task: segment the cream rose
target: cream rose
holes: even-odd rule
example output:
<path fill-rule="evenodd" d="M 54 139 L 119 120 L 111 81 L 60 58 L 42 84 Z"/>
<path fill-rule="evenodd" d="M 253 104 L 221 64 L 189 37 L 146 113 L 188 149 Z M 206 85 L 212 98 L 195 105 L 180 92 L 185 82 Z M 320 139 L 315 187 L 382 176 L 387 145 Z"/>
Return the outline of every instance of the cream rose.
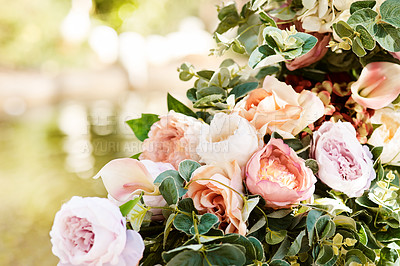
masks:
<path fill-rule="evenodd" d="M 393 107 L 389 107 L 378 110 L 376 110 L 370 121 L 375 124 L 383 124 L 375 130 L 368 141 L 369 144 L 376 146 L 383 146 L 383 150 L 381 155 L 381 159 L 382 163 L 396 162 L 400 161 L 400 112 Z"/>
<path fill-rule="evenodd" d="M 288 137 L 296 135 L 308 125 L 314 122 L 324 115 L 324 105 L 318 97 L 310 91 L 304 90 L 300 93 L 296 93 L 292 87 L 282 82 L 271 76 L 267 76 L 264 81 L 263 88 L 257 89 L 253 91 L 236 105 L 233 112 L 245 118 L 263 135 L 277 131 Z"/>
<path fill-rule="evenodd" d="M 142 160 L 145 159 L 151 160 L 155 162 L 161 162 L 170 163 L 177 169 L 180 162 L 186 159 L 189 159 L 197 161 L 200 159 L 196 152 L 196 148 L 199 141 L 199 137 L 203 132 L 207 131 L 208 125 L 191 117 L 171 111 L 167 115 L 161 116 L 159 121 L 153 124 L 149 133 L 148 134 L 149 138 L 144 140 L 142 147 L 143 151 L 139 158 Z"/>
<path fill-rule="evenodd" d="M 221 228 L 227 233 L 238 233 L 242 235 L 246 235 L 246 225 L 242 218 L 243 202 L 242 197 L 236 193 L 244 194 L 242 181 L 241 170 L 237 163 L 235 161 L 219 165 L 208 165 L 198 168 L 193 174 L 192 178 L 193 182 L 189 184 L 187 195 L 188 197 L 192 198 L 196 209 L 200 211 L 200 213 L 214 213 L 219 219 Z"/>
<path fill-rule="evenodd" d="M 100 266 L 103 265 L 108 266 L 113 265 L 117 266 L 138 265 L 144 250 L 144 245 L 141 235 L 132 230 L 126 230 L 125 220 L 122 216 L 119 208 L 106 199 L 100 198 L 83 198 L 75 196 L 68 202 L 63 205 L 56 215 L 52 229 L 50 233 L 53 253 L 60 258 L 59 266 L 80 265 Z"/>
<path fill-rule="evenodd" d="M 199 144 L 196 150 L 200 157 L 200 162 L 203 162 L 207 164 L 217 164 L 236 160 L 240 167 L 244 167 L 251 155 L 258 149 L 259 142 L 256 130 L 247 120 L 235 114 L 229 115 L 222 113 L 217 113 L 212 120 L 210 124 L 209 130 L 207 133 L 200 136 Z"/>

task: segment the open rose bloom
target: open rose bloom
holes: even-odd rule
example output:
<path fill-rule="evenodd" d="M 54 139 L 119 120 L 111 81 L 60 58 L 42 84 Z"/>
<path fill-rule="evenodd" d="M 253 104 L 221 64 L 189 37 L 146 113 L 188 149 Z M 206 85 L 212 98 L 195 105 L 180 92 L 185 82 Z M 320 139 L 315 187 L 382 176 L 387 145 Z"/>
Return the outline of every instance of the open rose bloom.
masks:
<path fill-rule="evenodd" d="M 235 106 L 234 112 L 247 119 L 259 132 L 262 136 L 275 131 L 287 136 L 296 135 L 308 125 L 314 122 L 324 115 L 324 104 L 316 95 L 309 91 L 304 90 L 300 93 L 296 93 L 292 87 L 282 82 L 271 76 L 267 76 L 264 81 L 263 87 L 253 91 Z"/>
<path fill-rule="evenodd" d="M 246 184 L 251 193 L 261 195 L 267 203 L 267 207 L 280 208 L 289 207 L 292 205 L 308 199 L 312 196 L 315 189 L 314 184 L 316 183 L 316 179 L 311 170 L 305 166 L 304 160 L 297 156 L 293 150 L 280 139 L 271 139 L 263 148 L 255 153 L 247 164 L 246 171 Z"/>

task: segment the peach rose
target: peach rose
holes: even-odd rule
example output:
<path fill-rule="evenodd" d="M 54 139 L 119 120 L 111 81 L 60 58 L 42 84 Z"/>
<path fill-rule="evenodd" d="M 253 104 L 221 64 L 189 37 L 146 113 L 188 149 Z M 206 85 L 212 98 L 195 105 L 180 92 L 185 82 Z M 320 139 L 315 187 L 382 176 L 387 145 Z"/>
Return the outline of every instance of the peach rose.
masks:
<path fill-rule="evenodd" d="M 314 122 L 324 115 L 324 104 L 316 95 L 309 91 L 304 90 L 300 93 L 296 93 L 292 87 L 282 82 L 271 76 L 267 76 L 264 80 L 263 87 L 253 91 L 236 105 L 233 112 L 245 118 L 263 135 L 277 131 L 286 136 L 296 135 L 308 125 Z"/>
<path fill-rule="evenodd" d="M 297 156 L 294 150 L 293 150 L 280 139 L 271 139 L 265 146 L 254 154 L 248 163 L 246 169 L 246 183 L 249 190 L 252 194 L 260 194 L 265 200 L 268 207 L 279 208 L 290 207 L 291 205 L 310 198 L 313 194 L 317 180 L 310 169 L 306 167 L 303 159 Z"/>
<path fill-rule="evenodd" d="M 208 165 L 198 168 L 193 174 L 192 180 L 197 180 L 189 184 L 187 195 L 188 197 L 192 198 L 196 209 L 201 213 L 214 213 L 219 219 L 221 228 L 227 233 L 238 233 L 242 235 L 246 235 L 246 225 L 242 218 L 243 202 L 241 196 L 237 194 L 237 192 L 243 195 L 244 192 L 242 182 L 241 170 L 236 161 L 229 163 L 227 163 L 222 167 L 214 165 Z M 200 180 L 202 179 L 209 179 L 207 180 Z"/>
<path fill-rule="evenodd" d="M 146 205 L 151 207 L 160 206 L 164 206 L 166 203 L 160 194 L 157 186 L 152 183 L 159 174 L 167 170 L 173 170 L 174 168 L 170 163 L 156 163 L 149 160 L 145 160 L 139 161 L 135 159 L 125 158 L 113 160 L 106 164 L 98 173 L 94 178 L 96 179 L 101 177 L 110 199 L 118 205 L 120 205 L 132 199 L 143 191 L 144 193 L 143 199 Z M 156 211 L 152 214 L 157 215 L 161 214 L 161 211 Z"/>
<path fill-rule="evenodd" d="M 180 162 L 186 159 L 189 159 L 197 161 L 200 159 L 196 152 L 196 148 L 199 141 L 199 137 L 203 131 L 207 130 L 208 125 L 191 117 L 171 111 L 167 115 L 161 116 L 159 121 L 153 124 L 149 133 L 149 138 L 143 141 L 143 151 L 139 158 L 151 160 L 155 162 L 163 162 L 170 163 L 177 169 Z"/>
<path fill-rule="evenodd" d="M 388 105 L 397 98 L 400 92 L 400 65 L 389 62 L 374 62 L 368 64 L 362 71 L 358 80 L 351 85 L 352 97 L 355 101 L 364 107 L 374 109 L 379 109 Z"/>

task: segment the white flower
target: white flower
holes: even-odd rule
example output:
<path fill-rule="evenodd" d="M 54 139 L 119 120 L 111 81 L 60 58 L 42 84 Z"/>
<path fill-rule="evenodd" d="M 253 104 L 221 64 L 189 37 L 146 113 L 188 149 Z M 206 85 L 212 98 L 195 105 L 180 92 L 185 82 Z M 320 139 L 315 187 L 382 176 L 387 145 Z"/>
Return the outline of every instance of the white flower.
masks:
<path fill-rule="evenodd" d="M 241 168 L 247 163 L 247 162 L 251 156 L 259 147 L 256 129 L 245 119 L 237 115 L 229 115 L 222 113 L 217 113 L 211 122 L 208 133 L 200 136 L 199 144 L 197 147 L 197 152 L 201 158 L 200 162 L 208 164 L 214 163 L 215 164 L 236 160 Z"/>
<path fill-rule="evenodd" d="M 346 21 L 350 16 L 350 6 L 356 0 L 304 0 L 302 1 L 304 8 L 299 12 L 300 14 L 299 19 L 302 23 L 303 29 L 307 31 L 314 32 L 324 33 L 333 31 L 331 26 L 341 20 Z"/>
<path fill-rule="evenodd" d="M 381 155 L 381 159 L 382 163 L 396 162 L 400 161 L 400 112 L 392 107 L 387 107 L 382 109 L 376 110 L 375 114 L 372 116 L 371 121 L 374 124 L 383 124 L 376 129 L 375 129 L 368 142 L 370 144 L 374 146 L 383 146 L 383 151 Z"/>

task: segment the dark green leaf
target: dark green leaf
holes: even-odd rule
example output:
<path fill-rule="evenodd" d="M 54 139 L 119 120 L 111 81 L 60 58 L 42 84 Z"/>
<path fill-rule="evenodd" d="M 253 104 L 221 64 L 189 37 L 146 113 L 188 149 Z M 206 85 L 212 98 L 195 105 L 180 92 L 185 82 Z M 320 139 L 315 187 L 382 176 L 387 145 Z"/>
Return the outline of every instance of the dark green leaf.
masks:
<path fill-rule="evenodd" d="M 255 259 L 259 261 L 263 261 L 264 257 L 264 250 L 262 244 L 257 238 L 251 236 L 247 238 L 252 244 L 256 252 L 256 256 Z"/>
<path fill-rule="evenodd" d="M 287 234 L 287 232 L 286 230 L 282 230 L 278 231 L 267 230 L 267 233 L 265 239 L 266 242 L 271 245 L 275 245 L 282 242 L 285 238 Z"/>
<path fill-rule="evenodd" d="M 193 106 L 195 108 L 205 108 L 214 107 L 216 103 L 217 103 L 221 102 L 225 100 L 225 98 L 223 95 L 217 94 L 212 94 L 214 95 L 209 95 L 202 98 L 197 101 Z"/>
<path fill-rule="evenodd" d="M 382 153 L 383 150 L 383 146 L 378 146 L 374 147 L 371 151 L 371 152 L 373 156 L 374 161 L 378 159 Z"/>
<path fill-rule="evenodd" d="M 214 71 L 208 70 L 201 70 L 203 71 L 198 71 L 197 74 L 201 77 L 205 79 L 210 80 L 214 73 Z"/>
<path fill-rule="evenodd" d="M 195 207 L 192 199 L 190 198 L 186 198 L 179 201 L 177 206 L 179 210 L 186 212 L 190 214 L 193 212 L 195 212 L 197 214 L 198 212 Z"/>
<path fill-rule="evenodd" d="M 236 86 L 230 91 L 229 95 L 235 95 L 235 99 L 237 99 L 245 95 L 251 91 L 259 87 L 259 83 L 257 82 L 247 82 L 249 83 L 244 83 Z"/>
<path fill-rule="evenodd" d="M 180 251 L 186 251 L 184 250 L 191 251 L 196 251 L 200 250 L 203 246 L 202 244 L 194 244 L 192 245 L 181 246 L 179 247 L 166 252 L 163 252 L 162 257 L 164 260 L 164 261 L 168 262 L 178 254 L 184 253 Z"/>
<path fill-rule="evenodd" d="M 360 35 L 359 39 L 360 38 L 362 46 L 366 49 L 371 50 L 373 50 L 374 49 L 376 44 L 375 41 L 371 35 L 365 28 L 365 27 L 361 25 L 357 25 L 356 28 L 356 30 Z"/>
<path fill-rule="evenodd" d="M 218 223 L 219 223 L 219 220 L 217 216 L 213 214 L 209 213 L 206 213 L 201 216 L 199 224 L 197 225 L 199 234 L 206 234 L 212 227 Z M 194 229 L 195 228 L 191 228 L 191 233 L 194 234 L 196 233 Z"/>
<path fill-rule="evenodd" d="M 326 265 L 334 256 L 333 248 L 331 246 L 325 245 L 319 250 L 318 257 L 317 256 L 316 263 L 319 265 Z"/>
<path fill-rule="evenodd" d="M 352 50 L 358 57 L 362 57 L 366 55 L 367 54 L 364 48 L 363 47 L 361 40 L 359 37 L 356 37 L 353 41 L 352 46 Z M 358 26 L 360 26 L 359 24 Z"/>
<path fill-rule="evenodd" d="M 141 118 L 129 120 L 125 122 L 128 124 L 128 125 L 133 131 L 135 135 L 140 141 L 144 141 L 148 136 L 148 131 L 149 133 L 151 127 L 155 122 L 159 121 L 158 115 L 152 114 L 143 114 L 142 113 Z"/>
<path fill-rule="evenodd" d="M 399 257 L 397 252 L 395 249 L 387 248 L 389 247 L 384 247 L 380 252 L 380 259 L 377 265 L 378 266 L 384 266 L 398 265 L 394 263 L 398 260 L 398 256 Z"/>
<path fill-rule="evenodd" d="M 193 226 L 193 222 L 192 218 L 184 214 L 177 214 L 173 222 L 175 228 L 187 234 L 191 234 L 190 230 Z"/>
<path fill-rule="evenodd" d="M 373 34 L 372 34 L 377 42 L 385 49 L 390 52 L 399 52 L 400 50 L 400 28 L 397 28 L 389 24 L 383 23 L 378 23 L 373 26 Z"/>
<path fill-rule="evenodd" d="M 196 94 L 197 90 L 196 88 L 192 88 L 188 90 L 186 94 L 187 98 L 191 101 L 193 102 L 197 101 L 197 99 Z"/>
<path fill-rule="evenodd" d="M 279 67 L 275 66 L 266 66 L 268 67 L 261 68 L 258 73 L 257 73 L 255 77 L 259 80 L 260 80 L 267 76 L 267 75 L 271 75 L 277 73 L 280 69 Z"/>
<path fill-rule="evenodd" d="M 388 242 L 399 241 L 400 239 L 400 228 L 393 228 L 389 227 L 387 231 L 381 231 L 376 233 L 376 239 L 381 242 Z"/>
<path fill-rule="evenodd" d="M 313 171 L 313 175 L 314 174 L 318 173 L 319 169 L 319 167 L 317 161 L 313 159 L 308 159 L 305 161 L 305 165 Z"/>
<path fill-rule="evenodd" d="M 168 218 L 165 225 L 164 232 L 163 244 L 164 250 L 167 242 L 167 240 L 169 233 L 171 230 L 173 223 L 174 220 L 176 216 L 176 214 L 171 214 Z"/>
<path fill-rule="evenodd" d="M 186 194 L 187 190 L 183 188 L 184 181 L 182 177 L 180 175 L 178 171 L 174 170 L 167 170 L 158 175 L 156 179 L 152 182 L 155 184 L 161 184 L 164 179 L 168 177 L 172 177 L 173 178 L 178 189 L 178 196 L 181 197 Z"/>
<path fill-rule="evenodd" d="M 347 23 L 343 21 L 339 21 L 338 23 L 333 24 L 333 27 L 335 31 L 338 35 L 340 37 L 349 37 L 353 35 L 354 31 Z"/>
<path fill-rule="evenodd" d="M 190 160 L 185 160 L 181 162 L 180 161 L 178 168 L 179 174 L 188 182 L 190 181 L 192 173 L 198 168 L 201 166 L 198 162 Z"/>
<path fill-rule="evenodd" d="M 400 2 L 397 0 L 386 0 L 381 4 L 380 9 L 380 13 L 383 21 L 384 21 L 398 28 L 400 27 L 400 15 L 399 17 L 400 11 Z"/>
<path fill-rule="evenodd" d="M 271 260 L 279 260 L 284 258 L 287 254 L 290 247 L 290 241 L 287 236 L 279 247 L 275 254 L 274 255 Z"/>
<path fill-rule="evenodd" d="M 119 207 L 121 212 L 122 216 L 126 216 L 134 207 L 139 201 L 140 201 L 141 197 L 136 197 L 136 198 L 125 203 Z"/>
<path fill-rule="evenodd" d="M 274 49 L 267 45 L 262 45 L 254 50 L 251 54 L 249 60 L 249 65 L 251 68 L 255 68 L 262 60 L 271 55 L 275 55 L 276 53 L 274 50 Z"/>
<path fill-rule="evenodd" d="M 217 33 L 221 34 L 238 25 L 240 18 L 240 17 L 236 9 L 236 5 L 235 4 L 231 4 L 229 5 L 224 7 L 219 11 L 218 16 L 219 20 L 221 21 L 218 26 L 216 30 Z"/>
<path fill-rule="evenodd" d="M 139 152 L 139 153 L 133 155 L 129 158 L 135 159 L 139 159 L 139 158 L 142 153 L 143 152 Z"/>
<path fill-rule="evenodd" d="M 299 233 L 299 234 L 291 245 L 287 254 L 287 256 L 293 256 L 297 255 L 301 248 L 302 241 L 304 237 L 306 234 L 305 230 L 304 230 Z"/>
<path fill-rule="evenodd" d="M 281 259 L 277 260 L 272 260 L 270 264 L 268 265 L 271 266 L 289 266 L 291 265 L 287 262 L 283 260 L 279 260 Z"/>
<path fill-rule="evenodd" d="M 302 47 L 302 51 L 300 55 L 303 55 L 310 51 L 316 44 L 318 40 L 317 38 L 310 34 L 308 34 L 303 32 L 299 32 L 293 35 L 292 36 L 296 38 L 299 38 L 304 41 L 304 43 Z"/>
<path fill-rule="evenodd" d="M 302 143 L 299 139 L 293 138 L 291 139 L 285 139 L 283 140 L 285 144 L 286 144 L 295 151 L 301 150 L 303 148 L 303 144 Z"/>
<path fill-rule="evenodd" d="M 322 212 L 314 210 L 312 210 L 308 213 L 307 217 L 306 224 L 308 234 L 309 244 L 311 247 L 312 245 L 314 234 L 314 228 L 318 219 L 322 214 Z"/>
<path fill-rule="evenodd" d="M 360 250 L 356 249 L 350 249 L 346 254 L 346 262 L 351 261 L 352 257 L 354 257 L 353 261 L 355 261 L 361 263 L 363 265 L 365 265 L 367 263 L 367 259 L 365 255 Z"/>
<path fill-rule="evenodd" d="M 176 112 L 180 113 L 197 118 L 197 115 L 188 107 L 179 101 L 171 95 L 168 92 L 167 99 L 168 111 L 173 110 Z"/>
<path fill-rule="evenodd" d="M 373 8 L 375 6 L 376 2 L 377 1 L 357 1 L 352 3 L 350 9 L 350 13 L 352 14 L 356 11 L 365 8 Z"/>
<path fill-rule="evenodd" d="M 230 244 L 223 244 L 210 251 L 207 251 L 206 254 L 208 261 L 211 265 L 222 265 L 220 266 L 229 265 L 244 265 L 246 261 L 246 258 L 244 252 L 238 246 Z"/>
<path fill-rule="evenodd" d="M 177 265 L 184 266 L 203 266 L 203 257 L 201 253 L 197 251 L 190 250 L 186 250 L 180 253 L 179 253 L 174 257 L 167 264 L 167 266 L 173 266 Z"/>
<path fill-rule="evenodd" d="M 159 188 L 161 194 L 168 204 L 169 205 L 176 204 L 178 201 L 179 197 L 178 192 L 178 188 L 175 182 L 174 178 L 169 176 L 162 181 Z"/>
<path fill-rule="evenodd" d="M 270 24 L 267 26 L 277 27 L 277 25 L 274 19 L 269 16 L 265 11 L 261 11 L 260 14 L 259 12 L 260 20 L 264 23 Z"/>

